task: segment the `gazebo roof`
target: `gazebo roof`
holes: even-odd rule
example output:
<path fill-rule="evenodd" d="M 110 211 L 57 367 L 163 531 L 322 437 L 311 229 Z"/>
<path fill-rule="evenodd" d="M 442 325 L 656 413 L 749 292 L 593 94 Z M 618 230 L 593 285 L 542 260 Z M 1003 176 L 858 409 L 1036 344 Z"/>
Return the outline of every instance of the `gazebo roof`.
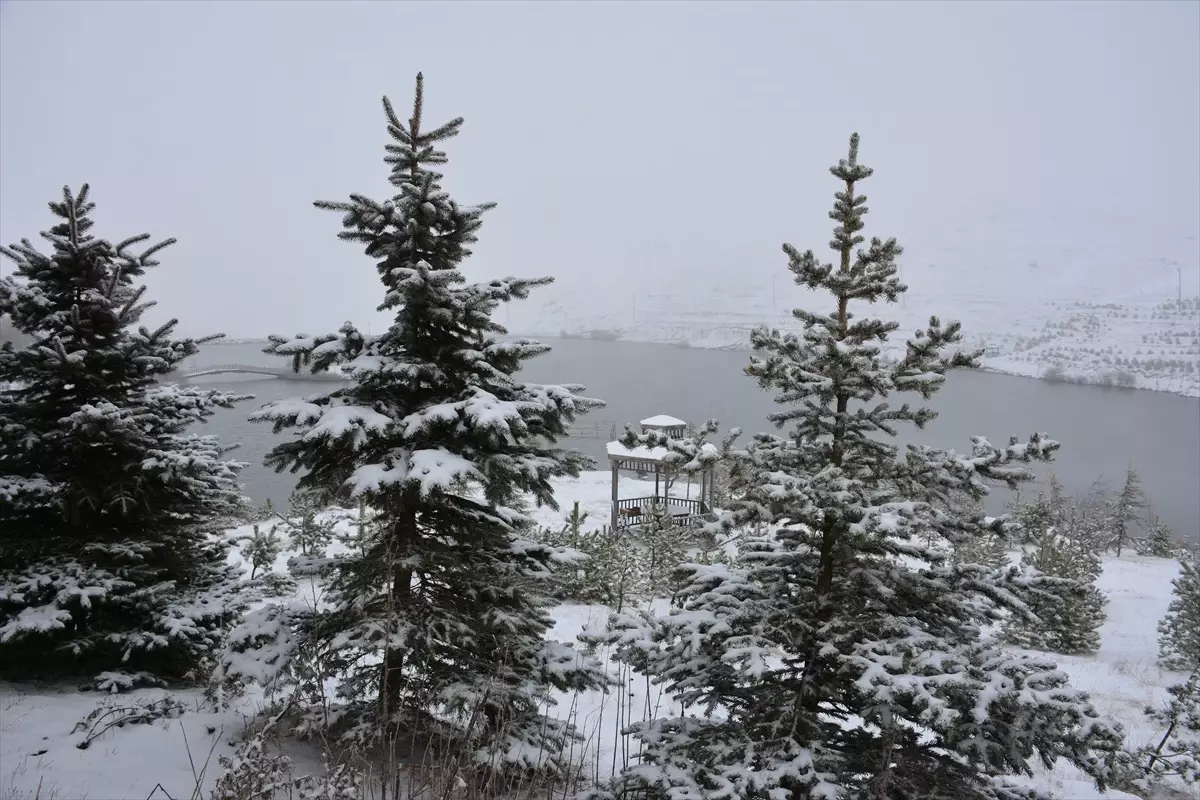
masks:
<path fill-rule="evenodd" d="M 648 462 L 661 463 L 663 459 L 669 452 L 666 447 L 653 447 L 639 446 L 631 448 L 627 447 L 618 441 L 612 441 L 607 443 L 606 447 L 609 458 L 614 461 L 634 460 Z"/>
<path fill-rule="evenodd" d="M 653 447 L 639 446 L 631 448 L 627 447 L 618 441 L 607 442 L 606 448 L 610 461 L 618 462 L 625 461 L 637 461 L 649 463 L 662 463 L 670 451 L 664 447 Z M 701 448 L 704 453 L 714 453 L 718 451 L 717 447 L 710 443 L 705 443 Z"/>
<path fill-rule="evenodd" d="M 644 426 L 653 427 L 675 427 L 686 426 L 686 421 L 667 415 L 661 414 L 641 420 L 640 424 Z"/>

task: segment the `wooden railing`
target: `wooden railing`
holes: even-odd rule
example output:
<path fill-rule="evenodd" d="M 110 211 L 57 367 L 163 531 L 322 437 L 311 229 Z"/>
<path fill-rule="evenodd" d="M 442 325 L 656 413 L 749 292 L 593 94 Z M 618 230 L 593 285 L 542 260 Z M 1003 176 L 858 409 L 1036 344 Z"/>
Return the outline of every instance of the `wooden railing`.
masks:
<path fill-rule="evenodd" d="M 626 527 L 643 524 L 650 521 L 654 504 L 665 502 L 663 497 L 620 498 L 617 502 L 616 523 L 618 527 Z M 697 525 L 709 515 L 710 511 L 700 500 L 672 497 L 664 499 L 671 510 L 675 522 L 686 526 Z"/>
<path fill-rule="evenodd" d="M 614 440 L 620 435 L 621 431 L 613 420 L 596 420 L 568 425 L 566 438 L 581 439 L 597 439 Z"/>

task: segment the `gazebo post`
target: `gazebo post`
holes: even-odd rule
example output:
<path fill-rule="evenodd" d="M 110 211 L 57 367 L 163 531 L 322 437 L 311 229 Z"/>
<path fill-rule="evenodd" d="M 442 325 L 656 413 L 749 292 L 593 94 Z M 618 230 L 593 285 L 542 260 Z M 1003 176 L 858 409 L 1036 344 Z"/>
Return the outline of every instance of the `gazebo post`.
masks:
<path fill-rule="evenodd" d="M 654 468 L 655 482 L 654 497 L 654 501 L 657 505 L 659 495 L 660 475 L 660 465 L 656 463 Z"/>
<path fill-rule="evenodd" d="M 610 526 L 611 530 L 615 533 L 618 527 L 618 501 L 619 493 L 618 489 L 619 475 L 619 462 L 613 461 L 611 467 L 611 505 Z"/>

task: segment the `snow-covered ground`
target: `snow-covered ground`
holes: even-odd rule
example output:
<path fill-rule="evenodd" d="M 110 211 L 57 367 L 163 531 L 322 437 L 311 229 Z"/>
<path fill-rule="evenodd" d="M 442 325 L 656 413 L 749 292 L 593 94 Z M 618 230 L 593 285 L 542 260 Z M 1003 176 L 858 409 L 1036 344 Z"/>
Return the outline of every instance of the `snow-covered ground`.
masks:
<path fill-rule="evenodd" d="M 901 323 L 890 354 L 899 355 L 907 335 L 926 323 L 931 315 L 960 321 L 969 346 L 986 348 L 984 367 L 1007 374 L 1127 386 L 1200 397 L 1200 267 L 1185 246 L 1177 259 L 1160 258 L 1127 270 L 1089 270 L 1090 262 L 1077 260 L 1077 268 L 1057 268 L 1019 259 L 994 269 L 958 269 L 934 262 L 955 259 L 950 251 L 905 265 L 901 276 L 910 288 L 900 303 L 873 307 L 869 312 Z M 816 312 L 828 311 L 828 300 L 794 286 L 786 272 L 765 279 L 739 273 L 729 276 L 708 276 L 656 281 L 655 288 L 575 284 L 551 287 L 514 306 L 506 325 L 516 334 L 590 336 L 703 348 L 747 349 L 750 329 L 763 324 L 798 331 L 789 309 L 800 306 Z"/>
<path fill-rule="evenodd" d="M 104 732 L 83 750 L 78 746 L 89 734 L 74 727 L 106 698 L 100 694 L 76 692 L 69 687 L 47 688 L 0 686 L 0 799 L 133 798 L 207 798 L 219 771 L 217 759 L 234 751 L 233 739 L 246 728 L 262 701 L 252 695 L 230 711 L 216 712 L 203 709 L 199 691 L 180 692 L 176 697 L 189 709 L 176 719 L 148 724 L 129 724 Z M 1091 692 L 1099 711 L 1124 724 L 1131 745 L 1145 744 L 1163 733 L 1147 725 L 1142 706 L 1164 702 L 1166 686 L 1185 676 L 1161 671 L 1154 665 L 1157 651 L 1155 623 L 1165 615 L 1179 564 L 1170 560 L 1126 556 L 1106 559 L 1099 586 L 1109 600 L 1100 653 L 1089 657 L 1052 656 L 1071 677 L 1074 685 Z M 636 757 L 636 745 L 618 733 L 620 727 L 656 710 L 669 701 L 637 675 L 623 675 L 629 691 L 562 696 L 556 713 L 572 717 L 586 740 L 576 755 L 589 775 L 604 777 Z M 589 514 L 586 527 L 599 527 L 608 521 L 610 489 L 608 472 L 588 472 L 576 479 L 559 481 L 555 491 L 562 510 L 538 509 L 532 513 L 540 526 L 560 526 L 573 501 Z M 1039 771 L 1025 783 L 1054 791 L 1063 800 L 1100 797 L 1125 800 L 1133 796 L 1114 791 L 1099 797 L 1093 786 L 1072 768 L 1063 766 Z M 557 607 L 552 637 L 569 642 L 586 627 L 603 625 L 609 610 L 603 606 L 571 604 Z M 298 745 L 292 753 L 298 772 L 320 769 L 319 755 Z M 622 496 L 649 495 L 653 482 L 622 481 Z M 114 698 L 115 702 L 166 697 L 164 690 L 144 690 Z M 289 554 L 284 552 L 275 564 L 282 571 Z"/>

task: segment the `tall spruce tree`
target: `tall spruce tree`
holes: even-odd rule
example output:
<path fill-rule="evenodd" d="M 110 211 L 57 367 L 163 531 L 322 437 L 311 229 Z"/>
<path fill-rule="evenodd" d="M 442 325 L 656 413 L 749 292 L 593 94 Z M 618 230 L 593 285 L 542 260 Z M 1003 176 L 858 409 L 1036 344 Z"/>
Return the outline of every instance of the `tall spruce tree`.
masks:
<path fill-rule="evenodd" d="M 528 501 L 554 507 L 550 479 L 575 474 L 591 460 L 553 445 L 576 416 L 602 403 L 579 395 L 582 387 L 525 384 L 515 377 L 523 362 L 550 350 L 536 341 L 499 339 L 507 332 L 491 318 L 498 304 L 520 298 L 552 279 L 506 279 L 468 285 L 459 269 L 490 205 L 461 206 L 450 198 L 433 167 L 448 160 L 436 145 L 458 134 L 463 119 L 428 128 L 422 118 L 423 80 L 418 74 L 412 117 L 403 123 L 385 97 L 383 105 L 391 141 L 386 148 L 395 196 L 382 202 L 352 194 L 349 202 L 317 202 L 318 207 L 344 213 L 340 238 L 364 245 L 386 290 L 380 309 L 394 312 L 393 324 L 383 334 L 367 337 L 348 322 L 336 336 L 273 338 L 266 351 L 288 356 L 296 367 L 319 371 L 338 363 L 352 378 L 325 396 L 271 403 L 253 417 L 299 434 L 274 448 L 267 461 L 277 469 L 303 470 L 298 486 L 338 502 L 360 501 L 377 513 L 352 553 L 328 560 L 329 604 L 314 613 L 269 608 L 242 628 L 222 674 L 235 676 L 245 664 L 253 677 L 292 679 L 285 670 L 298 649 L 317 650 L 339 681 L 343 712 L 376 732 L 450 720 L 441 730 L 484 761 L 536 766 L 551 762 L 570 734 L 566 724 L 544 714 L 553 690 L 595 685 L 602 673 L 567 646 L 546 640 L 551 551 L 525 537 L 533 528 L 521 508 Z M 284 636 L 293 644 L 270 657 L 271 675 L 263 675 L 257 640 L 276 647 Z M 260 622 L 279 635 L 262 638 Z"/>
<path fill-rule="evenodd" d="M 1173 597 L 1169 605 L 1167 614 L 1159 624 L 1159 664 L 1165 669 L 1194 672 L 1200 671 L 1200 567 L 1195 556 L 1186 556 L 1181 561 L 1181 573 L 1173 580 Z"/>
<path fill-rule="evenodd" d="M 855 186 L 872 172 L 859 163 L 857 134 L 846 158 L 830 170 L 842 185 L 833 207 L 835 266 L 785 244 L 796 284 L 832 294 L 834 309 L 827 315 L 796 309 L 802 335 L 759 329 L 751 335 L 756 354 L 747 370 L 786 407 L 771 417 L 778 426 L 792 425 L 787 438 L 760 433 L 749 448 L 741 498 L 723 525 L 768 524 L 775 534 L 742 540 L 736 565 L 697 566 L 682 594 L 684 609 L 663 618 L 638 613 L 614 617 L 609 636 L 621 657 L 665 686 L 689 712 L 633 726 L 643 745 L 641 764 L 623 773 L 614 789 L 643 790 L 651 797 L 744 797 L 794 800 L 848 798 L 961 800 L 1018 796 L 997 781 L 1001 775 L 1028 772 L 1034 756 L 1047 765 L 1064 757 L 1103 783 L 1104 755 L 1120 747 L 1121 732 L 1098 718 L 1086 695 L 1066 686 L 1066 677 L 1046 661 L 1006 652 L 980 632 L 1005 607 L 1024 612 L 1021 599 L 1045 579 L 960 563 L 922 544 L 929 530 L 953 544 L 984 535 L 1000 525 L 961 508 L 960 497 L 981 500 L 991 479 L 1013 486 L 1032 477 L 1023 462 L 1047 460 L 1058 445 L 1041 434 L 1000 448 L 977 436 L 968 455 L 913 444 L 902 451 L 887 440 L 901 423 L 922 427 L 936 415 L 925 407 L 889 406 L 882 398 L 899 391 L 933 395 L 949 370 L 976 366 L 976 355 L 947 352 L 960 341 L 959 324 L 943 325 L 935 318 L 913 337 L 899 363 L 885 366 L 879 350 L 898 323 L 856 316 L 851 309 L 864 301 L 896 301 L 906 289 L 896 278 L 897 242 L 875 238 L 858 252 L 866 207 Z"/>
<path fill-rule="evenodd" d="M 91 235 L 93 205 L 86 184 L 77 195 L 64 187 L 62 200 L 49 205 L 58 222 L 42 235 L 54 248 L 46 255 L 25 240 L 0 252 L 17 264 L 16 273 L 0 281 L 0 312 L 31 340 L 25 347 L 0 347 L 0 670 L 6 678 L 92 676 L 111 687 L 185 677 L 216 649 L 222 629 L 232 621 L 232 573 L 225 563 L 226 550 L 213 534 L 246 509 L 236 480 L 241 464 L 224 459 L 216 438 L 184 433 L 189 426 L 242 398 L 226 392 L 158 383 L 207 339 L 173 339 L 174 320 L 152 331 L 136 325 L 150 304 L 134 281 L 157 264 L 156 254 L 175 240 L 152 245 L 139 254 L 130 249 L 150 238 L 143 234 L 115 244 Z"/>

